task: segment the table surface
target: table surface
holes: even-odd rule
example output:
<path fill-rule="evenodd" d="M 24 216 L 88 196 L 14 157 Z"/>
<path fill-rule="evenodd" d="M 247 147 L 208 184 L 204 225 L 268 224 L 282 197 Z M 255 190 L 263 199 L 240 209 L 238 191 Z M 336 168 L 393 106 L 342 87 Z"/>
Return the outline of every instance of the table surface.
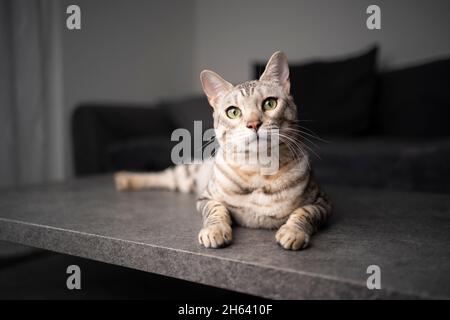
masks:
<path fill-rule="evenodd" d="M 25 187 L 0 191 L 0 239 L 191 281 L 269 298 L 302 299 L 441 298 L 450 299 L 450 196 L 443 195 L 335 187 L 325 187 L 335 205 L 334 215 L 327 227 L 313 237 L 311 246 L 307 250 L 295 252 L 284 250 L 275 243 L 275 231 L 233 227 L 234 241 L 231 246 L 221 249 L 205 249 L 198 244 L 197 235 L 201 225 L 201 218 L 195 210 L 195 196 L 162 191 L 115 192 L 111 176 L 102 176 L 40 186 Z M 381 270 L 381 290 L 368 290 L 366 283 L 368 265 L 378 265 Z"/>

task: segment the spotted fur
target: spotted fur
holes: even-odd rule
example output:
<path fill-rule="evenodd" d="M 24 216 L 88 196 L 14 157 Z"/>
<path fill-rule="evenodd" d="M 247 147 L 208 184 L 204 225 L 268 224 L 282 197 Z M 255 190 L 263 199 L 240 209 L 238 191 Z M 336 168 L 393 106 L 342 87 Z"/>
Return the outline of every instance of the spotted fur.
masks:
<path fill-rule="evenodd" d="M 214 158 L 201 164 L 179 165 L 159 173 L 134 174 L 130 173 L 119 173 L 115 175 L 117 189 L 165 188 L 185 192 L 198 192 L 197 210 L 202 214 L 203 226 L 198 236 L 199 243 L 207 247 L 219 248 L 229 244 L 232 240 L 232 223 L 251 228 L 278 229 L 275 236 L 277 242 L 285 249 L 297 250 L 307 246 L 311 237 L 327 220 L 331 212 L 331 204 L 314 179 L 308 156 L 296 127 L 297 121 L 297 109 L 289 92 L 290 88 L 289 75 L 286 56 L 280 52 L 276 52 L 269 61 L 263 74 L 259 80 L 249 81 L 233 86 L 212 71 L 203 70 L 201 77 L 203 88 L 214 111 L 214 120 L 216 136 L 220 146 Z M 279 168 L 270 174 L 263 173 L 260 164 L 241 162 L 229 154 L 257 152 L 253 145 L 263 131 L 270 135 L 278 134 L 280 139 L 279 148 Z M 263 101 L 269 97 L 277 98 L 277 105 L 275 109 L 267 111 L 262 110 Z M 225 112 L 231 106 L 239 107 L 243 115 L 238 119 L 230 119 Z M 255 122 L 261 125 L 255 130 L 248 125 Z"/>

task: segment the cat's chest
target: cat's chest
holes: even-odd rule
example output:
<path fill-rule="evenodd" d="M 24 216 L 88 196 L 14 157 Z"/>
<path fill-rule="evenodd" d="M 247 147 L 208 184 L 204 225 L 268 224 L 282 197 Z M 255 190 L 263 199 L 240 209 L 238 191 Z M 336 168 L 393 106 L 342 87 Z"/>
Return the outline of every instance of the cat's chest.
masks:
<path fill-rule="evenodd" d="M 253 176 L 248 178 L 248 182 L 246 186 L 250 191 L 251 189 L 251 193 L 255 195 L 259 195 L 264 192 L 265 188 L 268 184 L 268 179 L 264 176 L 258 175 Z"/>
<path fill-rule="evenodd" d="M 229 211 L 234 220 L 239 225 L 256 228 L 275 228 L 284 223 L 289 215 L 295 207 L 295 198 L 292 198 L 282 193 L 272 194 L 268 194 L 264 185 L 262 185 L 248 193 L 240 194 L 235 194 L 231 195 L 227 194 L 222 195 L 222 201 Z"/>
<path fill-rule="evenodd" d="M 263 191 L 257 190 L 240 198 L 240 200 L 235 199 L 224 201 L 233 219 L 238 225 L 254 228 L 276 228 L 285 223 L 289 215 L 292 211 L 291 201 L 287 200 L 274 201 L 267 196 Z"/>
<path fill-rule="evenodd" d="M 273 175 L 268 176 L 266 175 L 248 173 L 228 167 L 223 167 L 219 165 L 215 167 L 215 174 L 211 182 L 209 190 L 212 196 L 217 200 L 221 202 L 227 207 L 235 221 L 240 225 L 251 227 L 257 227 L 274 228 L 285 222 L 287 218 L 301 201 L 304 188 L 307 181 L 305 171 L 299 170 L 292 165 L 284 168 Z"/>

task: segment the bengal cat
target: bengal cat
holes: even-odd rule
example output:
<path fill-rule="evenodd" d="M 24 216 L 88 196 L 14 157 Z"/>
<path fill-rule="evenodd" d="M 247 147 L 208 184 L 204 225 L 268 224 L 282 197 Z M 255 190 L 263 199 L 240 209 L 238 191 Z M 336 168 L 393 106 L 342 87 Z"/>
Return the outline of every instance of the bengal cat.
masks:
<path fill-rule="evenodd" d="M 327 197 L 314 180 L 308 156 L 298 127 L 297 108 L 290 93 L 289 69 L 286 54 L 277 51 L 272 56 L 259 80 L 249 81 L 235 86 L 221 78 L 218 74 L 208 70 L 202 71 L 200 76 L 203 89 L 213 110 L 214 128 L 219 147 L 213 159 L 208 160 L 201 164 L 180 164 L 157 173 L 140 173 L 120 172 L 115 175 L 117 190 L 133 190 L 147 188 L 163 188 L 185 192 L 198 192 L 197 208 L 203 219 L 203 226 L 198 235 L 198 242 L 208 248 L 219 248 L 230 244 L 232 240 L 232 222 L 245 227 L 278 229 L 274 238 L 284 249 L 297 250 L 307 247 L 313 233 L 328 219 L 331 213 L 331 205 Z M 246 163 L 230 155 L 237 153 L 253 154 L 258 151 L 257 143 L 267 137 L 278 138 L 278 168 L 270 173 L 265 172 L 259 163 Z"/>

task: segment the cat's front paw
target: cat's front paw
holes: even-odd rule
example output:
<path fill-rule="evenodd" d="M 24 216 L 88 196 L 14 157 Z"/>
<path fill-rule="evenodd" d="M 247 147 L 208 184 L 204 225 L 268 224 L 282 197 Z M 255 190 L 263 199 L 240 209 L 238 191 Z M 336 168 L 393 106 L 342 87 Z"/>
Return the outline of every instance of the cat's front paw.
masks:
<path fill-rule="evenodd" d="M 280 244 L 284 249 L 291 250 L 297 250 L 305 248 L 309 242 L 309 235 L 303 231 L 296 227 L 285 224 L 285 225 L 281 226 L 277 232 L 275 237 L 278 244 Z"/>
<path fill-rule="evenodd" d="M 120 191 L 129 190 L 133 188 L 132 185 L 132 174 L 131 174 L 128 172 L 118 172 L 114 174 L 114 178 L 116 189 Z"/>
<path fill-rule="evenodd" d="M 227 245 L 231 242 L 232 238 L 232 231 L 231 226 L 225 223 L 219 224 L 203 227 L 199 233 L 198 238 L 200 244 L 207 248 L 218 248 L 223 247 Z"/>

